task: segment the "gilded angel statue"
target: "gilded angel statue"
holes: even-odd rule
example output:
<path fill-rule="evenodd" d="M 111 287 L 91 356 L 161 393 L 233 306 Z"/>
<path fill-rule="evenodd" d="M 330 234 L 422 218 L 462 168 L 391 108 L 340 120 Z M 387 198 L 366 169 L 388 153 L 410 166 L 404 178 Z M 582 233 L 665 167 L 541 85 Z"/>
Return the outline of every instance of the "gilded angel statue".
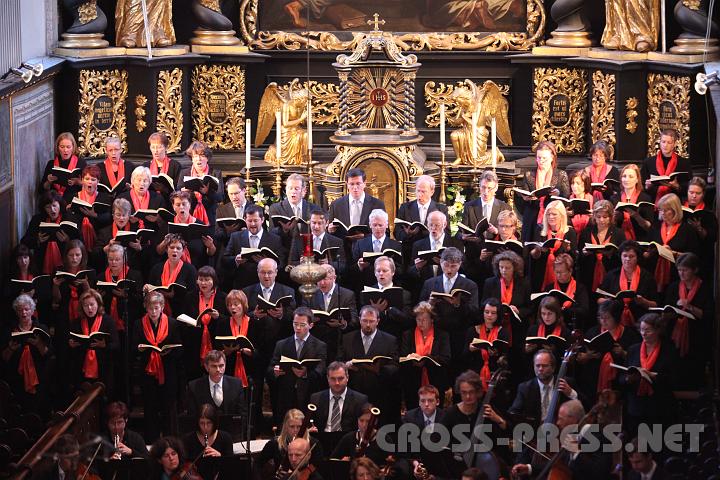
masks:
<path fill-rule="evenodd" d="M 281 112 L 282 129 L 281 134 L 281 157 L 278 163 L 275 142 L 270 146 L 264 157 L 266 162 L 275 165 L 300 165 L 307 161 L 307 149 L 308 143 L 306 127 L 308 95 L 308 90 L 299 86 L 299 81 L 296 77 L 290 84 L 286 94 L 274 81 L 267 86 L 261 99 L 255 145 L 257 147 L 263 143 L 275 123 L 277 111 Z"/>
<path fill-rule="evenodd" d="M 455 164 L 463 164 L 476 167 L 491 164 L 492 153 L 489 148 L 492 118 L 496 118 L 496 125 L 497 139 L 505 145 L 512 145 L 512 138 L 509 125 L 508 114 L 508 102 L 503 96 L 497 84 L 491 81 L 485 81 L 480 89 L 472 80 L 466 79 L 462 84 L 454 89 L 450 99 L 457 105 L 456 115 L 449 115 L 449 122 L 461 127 L 451 133 L 451 139 L 456 156 Z M 504 157 L 498 148 L 497 157 L 497 163 L 504 161 Z M 473 120 L 476 120 L 476 136 L 473 131 Z M 476 145 L 474 152 L 472 147 L 473 137 Z"/>

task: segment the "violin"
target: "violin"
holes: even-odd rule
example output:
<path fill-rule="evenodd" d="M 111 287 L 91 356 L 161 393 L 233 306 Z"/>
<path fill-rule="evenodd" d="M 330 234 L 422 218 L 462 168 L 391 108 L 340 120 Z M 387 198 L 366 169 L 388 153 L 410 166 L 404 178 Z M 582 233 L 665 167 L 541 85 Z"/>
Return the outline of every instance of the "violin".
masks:
<path fill-rule="evenodd" d="M 171 475 L 170 480 L 203 480 L 197 471 L 195 464 L 197 460 L 191 462 L 187 462 L 177 469 L 176 472 Z"/>
<path fill-rule="evenodd" d="M 90 472 L 89 465 L 82 463 L 78 463 L 75 474 L 75 478 L 82 480 L 101 480 L 101 477 L 98 475 Z"/>

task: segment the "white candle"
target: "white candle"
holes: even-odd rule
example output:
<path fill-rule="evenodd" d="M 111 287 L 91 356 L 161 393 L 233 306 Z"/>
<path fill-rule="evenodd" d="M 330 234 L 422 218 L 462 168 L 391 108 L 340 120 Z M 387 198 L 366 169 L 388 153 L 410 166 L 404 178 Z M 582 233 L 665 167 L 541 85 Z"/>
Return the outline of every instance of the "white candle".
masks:
<path fill-rule="evenodd" d="M 666 9 L 665 0 L 661 0 L 661 12 L 660 16 L 661 22 L 661 38 L 662 42 L 661 43 L 662 53 L 667 53 L 666 40 L 666 20 L 665 22 Z"/>
<path fill-rule="evenodd" d="M 474 163 L 477 156 L 477 140 L 478 134 L 477 127 L 479 112 L 476 105 L 476 109 L 472 115 L 472 147 L 471 152 L 472 150 L 472 162 Z"/>
<path fill-rule="evenodd" d="M 282 140 L 282 114 L 279 110 L 276 114 L 276 159 L 279 166 L 282 156 L 282 146 L 281 148 Z"/>
<path fill-rule="evenodd" d="M 446 149 L 445 130 L 445 121 L 446 123 L 445 114 L 445 104 L 441 104 L 440 107 L 440 148 L 443 153 Z"/>
<path fill-rule="evenodd" d="M 307 134 L 308 150 L 312 150 L 313 146 L 313 142 L 312 119 L 312 112 L 311 103 L 312 102 L 308 101 L 307 108 Z"/>
<path fill-rule="evenodd" d="M 246 142 L 245 163 L 245 167 L 246 171 L 249 171 L 251 167 L 251 119 L 246 119 L 245 131 L 246 133 Z"/>
<path fill-rule="evenodd" d="M 492 139 L 491 143 L 492 153 L 492 167 L 494 171 L 497 164 L 497 150 L 496 127 L 496 120 L 494 116 L 491 121 L 491 129 Z"/>

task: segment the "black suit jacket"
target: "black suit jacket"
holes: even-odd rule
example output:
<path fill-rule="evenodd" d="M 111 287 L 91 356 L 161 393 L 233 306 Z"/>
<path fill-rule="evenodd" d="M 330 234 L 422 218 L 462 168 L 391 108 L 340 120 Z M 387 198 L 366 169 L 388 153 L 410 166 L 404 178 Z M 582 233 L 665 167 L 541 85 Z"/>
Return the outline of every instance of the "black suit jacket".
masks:
<path fill-rule="evenodd" d="M 298 237 L 299 229 L 301 226 L 303 232 L 308 232 L 310 227 L 299 225 L 295 229 L 285 233 L 281 227 L 271 227 L 272 232 L 281 237 L 286 252 L 290 252 L 294 243 L 298 243 L 302 246 L 301 242 Z M 269 212 L 269 216 L 280 215 L 290 217 L 294 215 L 290 203 L 286 198 L 281 201 L 270 205 Z M 301 215 L 304 220 L 309 221 L 311 211 L 319 209 L 318 206 L 304 199 L 301 201 Z"/>
<path fill-rule="evenodd" d="M 281 412 L 289 408 L 300 408 L 305 406 L 309 400 L 310 394 L 320 390 L 324 385 L 327 354 L 327 347 L 325 343 L 310 334 L 307 339 L 298 357 L 294 335 L 281 340 L 276 343 L 272 358 L 266 374 L 266 378 L 274 378 L 274 383 L 276 387 L 277 405 Z M 313 368 L 307 368 L 307 377 L 303 378 L 296 377 L 292 371 L 275 378 L 273 372 L 274 367 L 279 364 L 281 356 L 300 360 L 305 359 L 316 358 L 322 360 Z"/>
<path fill-rule="evenodd" d="M 285 285 L 276 282 L 270 296 L 270 301 L 274 302 L 281 297 L 290 295 L 294 298 L 284 310 L 282 316 L 279 320 L 269 316 L 262 318 L 257 318 L 254 313 L 255 308 L 257 305 L 257 297 L 262 294 L 262 288 L 259 282 L 244 288 L 243 291 L 248 299 L 248 315 L 250 316 L 251 322 L 260 324 L 263 338 L 259 348 L 262 353 L 262 357 L 269 359 L 269 353 L 272 352 L 277 341 L 284 338 L 292 333 L 292 324 L 293 312 L 296 307 L 295 293 L 293 289 Z"/>
<path fill-rule="evenodd" d="M 350 308 L 351 319 L 345 329 L 339 332 L 323 323 L 315 324 L 312 331 L 313 335 L 320 339 L 328 344 L 328 359 L 336 359 L 339 341 L 337 335 L 343 332 L 349 331 L 357 327 L 359 323 L 357 303 L 355 295 L 353 291 L 340 286 L 336 283 L 335 288 L 332 293 L 327 311 L 331 311 L 336 308 Z M 319 289 L 312 297 L 309 302 L 303 299 L 303 303 L 314 310 L 325 310 L 324 297 L 322 292 Z"/>
<path fill-rule="evenodd" d="M 330 205 L 329 212 L 329 220 L 331 221 L 335 219 L 342 221 L 345 225 L 350 225 L 350 196 L 347 194 L 337 199 Z M 385 205 L 383 201 L 366 193 L 364 200 L 360 218 L 360 224 L 368 225 L 369 221 L 369 215 L 372 210 L 377 209 L 386 210 Z"/>
<path fill-rule="evenodd" d="M 408 410 L 405 415 L 402 419 L 402 423 L 411 423 L 417 426 L 421 429 L 425 428 L 425 418 L 423 413 L 421 409 L 419 407 Z M 436 410 L 435 419 L 435 423 L 441 423 L 444 415 L 444 410 L 438 407 Z"/>
<path fill-rule="evenodd" d="M 227 272 L 234 272 L 234 276 L 233 287 L 240 289 L 252 284 L 257 278 L 257 263 L 250 260 L 241 265 L 237 266 L 235 262 L 235 256 L 239 254 L 243 248 L 250 248 L 250 242 L 249 238 L 250 234 L 248 230 L 243 230 L 231 234 L 223 256 L 223 265 Z M 266 230 L 264 230 L 257 248 L 267 247 L 277 253 L 279 258 L 278 265 L 278 270 L 281 271 L 284 267 L 283 259 L 285 258 L 284 249 L 280 237 Z"/>
<path fill-rule="evenodd" d="M 377 282 L 374 272 L 374 264 L 367 267 L 361 272 L 356 262 L 362 257 L 364 252 L 373 252 L 373 246 L 374 236 L 371 234 L 358 241 L 353 245 L 352 252 L 352 263 L 347 267 L 348 274 L 351 278 L 355 278 L 355 285 L 357 290 L 362 290 L 362 286 L 371 286 Z M 394 240 L 386 234 L 381 247 L 381 250 L 392 249 L 402 253 L 402 245 L 396 240 Z M 394 258 L 396 269 L 395 278 L 397 279 L 398 275 L 402 274 L 403 267 L 401 258 Z"/>
<path fill-rule="evenodd" d="M 238 379 L 229 375 L 224 375 L 222 380 L 223 402 L 219 407 L 216 407 L 220 413 L 228 415 L 240 415 L 244 417 L 247 415 L 246 401 L 241 381 Z M 188 413 L 192 418 L 197 416 L 203 404 L 212 404 L 215 408 L 215 404 L 212 398 L 208 375 L 206 375 L 191 381 L 188 385 Z"/>
<path fill-rule="evenodd" d="M 465 204 L 463 212 L 462 223 L 472 228 L 473 228 L 483 219 L 482 200 L 480 197 Z M 489 222 L 497 227 L 497 217 L 501 211 L 511 209 L 509 205 L 503 201 L 495 197 L 492 207 Z"/>
<path fill-rule="evenodd" d="M 659 463 L 657 466 L 652 476 L 652 480 L 667 480 L 671 478 L 671 477 L 663 468 Z M 640 473 L 630 470 L 627 475 L 627 480 L 639 480 L 642 478 Z"/>
<path fill-rule="evenodd" d="M 321 242 L 321 251 L 329 247 L 338 247 L 336 258 L 331 264 L 335 269 L 337 275 L 340 276 L 345 272 L 346 266 L 346 258 L 343 240 L 328 233 L 325 233 Z M 288 264 L 297 265 L 303 252 L 303 245 L 301 240 L 297 239 L 292 242 Z"/>
<path fill-rule="evenodd" d="M 524 417 L 529 421 L 533 421 L 540 425 L 543 421 L 541 403 L 541 393 L 536 376 L 518 385 L 516 396 L 511 406 L 507 411 L 513 415 L 518 415 Z M 560 392 L 560 400 L 558 406 L 570 399 Z M 573 383 L 571 379 L 567 377 L 565 378 L 572 387 Z"/>
<path fill-rule="evenodd" d="M 423 282 L 428 279 L 436 276 L 433 268 L 433 263 L 428 261 L 419 271 L 414 263 L 414 259 L 418 257 L 418 252 L 432 249 L 431 248 L 431 240 L 429 236 L 415 242 L 412 246 L 412 253 L 410 257 L 413 261 L 413 263 L 408 265 L 407 272 L 409 276 L 413 276 L 420 279 Z M 454 247 L 462 251 L 464 250 L 463 242 L 445 233 L 442 243 L 443 247 Z M 434 264 L 438 266 L 438 274 L 442 273 L 441 272 L 439 264 Z"/>
<path fill-rule="evenodd" d="M 411 200 L 400 205 L 396 214 L 396 218 L 411 222 L 418 222 L 421 220 L 417 200 Z M 416 241 L 428 237 L 428 231 L 421 229 L 416 236 L 410 237 L 406 234 L 405 229 L 400 225 L 396 225 L 393 231 L 394 238 L 402 242 L 404 246 L 408 245 L 408 252 L 411 245 Z M 447 205 L 430 200 L 426 215 L 426 220 L 428 215 L 435 210 L 444 213 L 447 217 L 448 211 Z M 448 225 L 448 234 L 449 232 L 449 223 Z"/>
<path fill-rule="evenodd" d="M 341 431 L 345 432 L 352 431 L 357 429 L 357 420 L 361 414 L 362 408 L 368 401 L 368 397 L 364 394 L 351 389 L 347 388 L 341 411 Z M 319 432 L 323 432 L 326 428 L 331 406 L 330 390 L 326 389 L 319 392 L 313 393 L 310 398 L 310 403 L 316 405 L 317 411 L 313 414 L 314 422 Z"/>

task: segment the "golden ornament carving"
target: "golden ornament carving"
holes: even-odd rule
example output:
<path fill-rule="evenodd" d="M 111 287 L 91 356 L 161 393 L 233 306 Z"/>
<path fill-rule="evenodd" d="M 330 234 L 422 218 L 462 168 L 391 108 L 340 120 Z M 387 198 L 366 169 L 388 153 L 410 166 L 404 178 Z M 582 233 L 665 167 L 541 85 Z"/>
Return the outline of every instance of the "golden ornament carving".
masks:
<path fill-rule="evenodd" d="M 105 139 L 110 136 L 126 139 L 126 105 L 128 85 L 128 75 L 125 70 L 115 70 L 81 70 L 79 77 L 79 108 L 78 145 L 79 153 L 84 156 L 100 156 L 105 154 L 104 146 Z M 126 151 L 126 146 L 123 142 L 123 151 Z"/>
<path fill-rule="evenodd" d="M 455 127 L 460 126 L 459 115 L 459 108 L 455 99 L 452 97 L 453 91 L 464 83 L 459 81 L 454 84 L 441 82 L 430 81 L 425 83 L 424 91 L 425 99 L 425 105 L 429 110 L 430 113 L 425 117 L 425 122 L 426 126 L 432 128 L 440 126 L 440 105 L 445 104 L 446 117 L 447 125 Z M 499 84 L 498 87 L 504 97 L 509 97 L 510 88 L 510 84 Z"/>
<path fill-rule="evenodd" d="M 616 144 L 615 123 L 614 117 L 615 113 L 615 100 L 616 78 L 614 74 L 606 74 L 599 70 L 595 70 L 592 76 L 593 92 L 592 103 L 591 140 L 594 143 L 602 139 L 612 145 Z"/>
<path fill-rule="evenodd" d="M 585 116 L 587 105 L 588 88 L 587 83 L 587 74 L 585 70 L 570 68 L 548 68 L 540 67 L 534 69 L 534 97 L 533 101 L 532 130 L 533 139 L 535 143 L 544 140 L 552 141 L 557 147 L 558 153 L 568 153 L 585 152 Z"/>
<path fill-rule="evenodd" d="M 96 19 L 97 17 L 96 0 L 90 0 L 78 6 L 79 22 L 84 25 Z"/>
<path fill-rule="evenodd" d="M 399 70 L 393 69 L 361 67 L 351 71 L 347 82 L 348 91 L 347 98 L 349 121 L 354 128 L 400 128 L 404 125 L 406 105 L 403 101 L 405 97 L 405 84 L 403 76 Z M 383 101 L 373 103 L 370 99 L 374 92 L 382 92 Z"/>
<path fill-rule="evenodd" d="M 167 153 L 172 153 L 180 151 L 180 144 L 182 137 L 183 122 L 182 103 L 182 70 L 179 68 L 175 68 L 171 71 L 165 70 L 159 72 L 158 78 L 157 93 L 158 102 L 157 107 L 156 127 L 157 131 L 165 133 L 168 136 L 169 142 Z"/>
<path fill-rule="evenodd" d="M 245 105 L 245 70 L 242 66 L 234 65 L 201 65 L 194 68 L 192 76 L 192 99 L 193 135 L 196 139 L 205 143 L 212 149 L 233 150 L 239 150 L 245 147 Z"/>
<path fill-rule="evenodd" d="M 682 2 L 684 6 L 691 10 L 695 10 L 695 11 L 699 10 L 701 5 L 701 1 L 699 0 L 683 0 L 683 2 Z"/>
<path fill-rule="evenodd" d="M 313 125 L 320 125 L 324 126 L 337 124 L 339 117 L 339 85 L 331 83 L 323 83 L 311 80 L 309 86 L 310 93 Z M 283 92 L 287 92 L 289 88 L 289 83 L 279 87 Z M 300 87 L 308 90 L 308 82 L 303 82 Z"/>
<path fill-rule="evenodd" d="M 627 122 L 625 127 L 628 132 L 633 133 L 637 130 L 638 125 L 635 119 L 638 115 L 637 109 L 638 105 L 638 99 L 635 97 L 630 97 L 625 101 L 626 112 L 626 116 Z"/>
<path fill-rule="evenodd" d="M 137 132 L 143 132 L 147 125 L 145 117 L 146 117 L 146 112 L 145 108 L 147 104 L 147 100 L 146 96 L 140 94 L 135 97 L 135 101 L 136 107 L 134 111 L 136 118 L 136 128 Z"/>
<path fill-rule="evenodd" d="M 221 13 L 221 9 L 219 4 L 219 0 L 199 0 L 199 3 L 203 6 L 207 8 L 216 12 Z"/>
<path fill-rule="evenodd" d="M 648 107 L 647 146 L 648 156 L 654 156 L 657 152 L 657 142 L 661 129 L 672 128 L 678 132 L 679 138 L 676 147 L 679 155 L 688 157 L 688 143 L 690 136 L 690 102 L 691 78 L 686 76 L 678 76 L 650 73 L 648 77 Z"/>
<path fill-rule="evenodd" d="M 491 51 L 527 51 L 541 43 L 546 24 L 546 15 L 543 0 L 527 0 L 527 19 L 525 32 L 497 32 L 493 33 L 471 32 L 401 33 L 393 36 L 394 43 L 403 51 L 438 50 L 445 51 L 455 50 L 470 51 L 478 50 Z M 306 48 L 323 51 L 342 51 L 353 50 L 361 40 L 368 35 L 363 32 L 352 32 L 352 38 L 344 40 L 329 31 L 294 32 L 274 31 L 258 31 L 258 0 L 242 0 L 240 7 L 240 30 L 244 41 L 252 48 L 258 50 L 298 50 Z"/>
<path fill-rule="evenodd" d="M 264 142 L 273 126 L 276 125 L 276 137 L 281 131 L 281 150 L 277 150 L 276 143 L 271 144 L 266 152 L 264 159 L 267 163 L 275 165 L 278 169 L 283 166 L 296 166 L 306 164 L 308 152 L 307 114 L 308 106 L 308 91 L 300 86 L 297 77 L 289 85 L 287 91 L 280 89 L 276 83 L 272 82 L 266 87 L 260 102 L 255 139 L 256 147 Z M 278 178 L 278 192 L 279 190 L 279 175 Z M 282 129 L 279 125 L 275 123 L 281 123 Z"/>

